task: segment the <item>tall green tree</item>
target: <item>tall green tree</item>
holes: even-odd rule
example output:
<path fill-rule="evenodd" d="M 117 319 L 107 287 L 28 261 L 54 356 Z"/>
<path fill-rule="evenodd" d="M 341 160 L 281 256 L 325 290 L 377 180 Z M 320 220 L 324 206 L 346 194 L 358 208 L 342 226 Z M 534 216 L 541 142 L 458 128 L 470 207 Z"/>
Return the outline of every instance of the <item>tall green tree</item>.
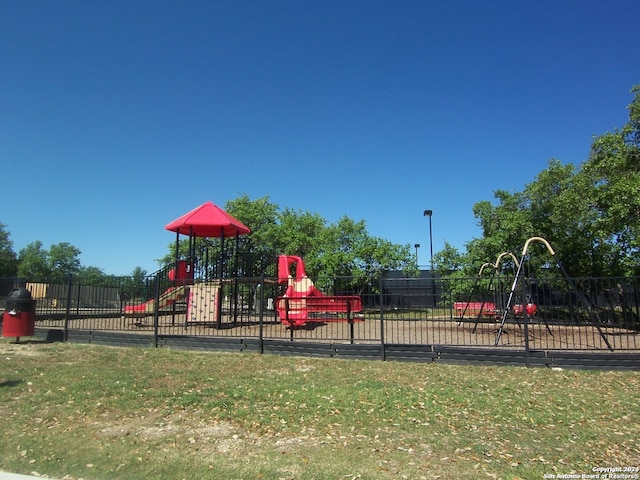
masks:
<path fill-rule="evenodd" d="M 18 253 L 18 275 L 27 278 L 32 281 L 36 281 L 54 283 L 66 283 L 68 279 L 69 275 L 77 275 L 82 272 L 82 268 L 79 257 L 81 251 L 66 241 L 52 245 L 48 250 L 44 248 L 41 241 L 36 241 L 29 244 Z M 95 277 L 98 269 L 94 267 L 86 272 L 88 276 Z"/>
<path fill-rule="evenodd" d="M 640 85 L 635 85 L 631 91 L 634 95 L 632 103 L 628 106 L 629 120 L 623 127 L 596 137 L 593 142 L 589 159 L 584 166 L 582 173 L 588 182 L 594 186 L 592 204 L 596 217 L 595 224 L 601 244 L 611 252 L 611 261 L 620 264 L 622 270 L 625 274 L 640 275 Z"/>
<path fill-rule="evenodd" d="M 246 194 L 226 203 L 225 210 L 250 228 L 253 233 L 240 239 L 240 248 L 244 253 L 250 252 L 257 263 L 249 274 L 256 276 L 263 274 L 274 276 L 277 254 L 287 254 L 300 256 L 304 259 L 308 275 L 329 277 L 342 276 L 352 276 L 363 277 L 382 270 L 402 269 L 406 270 L 415 269 L 415 260 L 408 245 L 397 245 L 380 238 L 369 236 L 364 220 L 355 221 L 345 216 L 334 224 L 330 224 L 317 213 L 289 208 L 281 209 L 267 197 L 251 200 Z M 175 242 L 169 246 L 169 252 L 160 262 L 166 265 L 175 259 Z M 214 256 L 219 254 L 218 242 L 207 242 L 208 253 Z M 179 246 L 182 259 L 187 249 L 186 240 Z M 207 241 L 199 239 L 195 244 L 204 245 Z M 236 248 L 230 244 L 229 249 Z M 228 260 L 234 261 L 231 255 Z"/>
<path fill-rule="evenodd" d="M 47 257 L 48 253 L 43 247 L 42 242 L 38 240 L 29 244 L 18 252 L 18 275 L 29 279 L 32 281 L 39 281 L 43 282 L 48 280 L 50 276 L 50 270 Z"/>
<path fill-rule="evenodd" d="M 277 250 L 278 246 L 274 243 L 277 237 L 275 230 L 277 227 L 279 212 L 279 208 L 277 204 L 273 203 L 268 196 L 252 200 L 245 194 L 236 199 L 228 201 L 225 206 L 225 210 L 230 214 L 241 221 L 251 230 L 251 234 L 244 239 L 251 246 L 251 250 L 255 252 L 273 252 Z"/>
<path fill-rule="evenodd" d="M 136 279 L 140 280 L 145 279 L 143 278 L 147 276 L 147 271 L 138 265 L 133 271 L 130 275 Z"/>
<path fill-rule="evenodd" d="M 473 206 L 474 215 L 478 220 L 483 233 L 482 238 L 474 240 L 468 244 L 469 258 L 473 265 L 468 273 L 474 271 L 485 262 L 493 262 L 502 253 L 506 251 L 517 251 L 529 237 L 541 235 L 540 229 L 533 224 L 529 200 L 526 192 L 509 192 L 502 190 L 495 191 L 496 204 L 486 201 L 479 202 Z"/>
<path fill-rule="evenodd" d="M 589 158 L 577 169 L 572 165 L 563 165 L 557 160 L 551 160 L 546 169 L 541 172 L 520 192 L 495 191 L 495 202 L 483 201 L 474 205 L 474 214 L 482 228 L 483 238 L 473 240 L 467 245 L 469 261 L 478 265 L 496 258 L 501 252 L 511 251 L 520 256 L 523 245 L 530 237 L 542 237 L 551 243 L 558 259 L 571 276 L 615 276 L 640 274 L 640 87 L 636 86 L 632 91 L 635 95 L 629 109 L 629 122 L 623 127 L 595 138 L 592 144 Z M 542 244 L 533 244 L 526 262 L 538 274 L 549 264 L 550 256 Z"/>
<path fill-rule="evenodd" d="M 307 265 L 311 267 L 313 263 L 312 257 L 317 258 L 318 252 L 322 250 L 322 242 L 326 228 L 326 222 L 320 215 L 311 212 L 287 208 L 279 213 L 276 228 L 272 230 L 275 237 L 273 242 L 277 249 L 277 253 L 291 254 L 300 256 L 304 258 Z"/>
<path fill-rule="evenodd" d="M 409 274 L 417 274 L 417 267 L 409 245 L 398 245 L 381 238 L 372 236 L 368 233 L 365 220 L 355 221 L 344 215 L 338 222 L 329 226 L 326 230 L 323 244 L 324 250 L 319 257 L 324 273 L 333 276 L 351 276 L 362 279 L 375 275 L 384 270 L 403 270 Z"/>
<path fill-rule="evenodd" d="M 446 240 L 443 249 L 434 254 L 434 269 L 436 273 L 442 276 L 451 276 L 449 275 L 466 276 L 469 272 L 464 271 L 467 261 L 466 256 L 448 242 Z"/>
<path fill-rule="evenodd" d="M 497 205 L 483 200 L 474 206 L 474 213 L 482 228 L 483 237 L 468 243 L 469 258 L 477 267 L 486 262 L 494 262 L 501 253 L 510 252 L 520 259 L 524 244 L 532 237 L 542 237 L 550 243 L 559 261 L 571 276 L 598 276 L 615 273 L 615 256 L 610 245 L 603 240 L 601 233 L 596 227 L 597 214 L 593 207 L 594 188 L 575 169 L 574 165 L 563 165 L 557 160 L 551 160 L 547 168 L 537 175 L 532 182 L 526 185 L 523 191 L 511 193 L 502 191 L 496 192 Z M 544 267 L 555 263 L 549 252 L 542 243 L 531 243 L 528 251 L 527 264 L 536 274 L 540 274 Z"/>
<path fill-rule="evenodd" d="M 75 276 L 75 281 L 80 282 L 84 285 L 89 285 L 98 286 L 103 285 L 105 281 L 109 278 L 101 268 L 89 266 L 89 267 L 80 266 Z"/>
<path fill-rule="evenodd" d="M 51 245 L 48 251 L 47 258 L 49 270 L 51 275 L 50 280 L 51 283 L 65 283 L 70 275 L 77 275 L 80 271 L 81 263 L 79 257 L 81 253 L 79 249 L 67 242 L 63 242 Z"/>
<path fill-rule="evenodd" d="M 0 277 L 11 277 L 17 275 L 18 267 L 17 257 L 13 249 L 13 243 L 10 239 L 10 234 L 4 224 L 0 223 Z"/>

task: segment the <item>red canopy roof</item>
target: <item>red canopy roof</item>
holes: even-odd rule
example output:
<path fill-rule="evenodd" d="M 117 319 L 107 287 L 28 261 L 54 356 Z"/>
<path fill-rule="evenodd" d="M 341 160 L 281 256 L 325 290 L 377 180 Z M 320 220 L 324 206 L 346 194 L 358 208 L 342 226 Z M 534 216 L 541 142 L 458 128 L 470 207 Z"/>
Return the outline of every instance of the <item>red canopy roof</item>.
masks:
<path fill-rule="evenodd" d="M 210 200 L 166 225 L 164 229 L 182 234 L 198 237 L 231 237 L 237 234 L 242 235 L 250 233 L 250 229 L 232 216 L 214 204 Z"/>

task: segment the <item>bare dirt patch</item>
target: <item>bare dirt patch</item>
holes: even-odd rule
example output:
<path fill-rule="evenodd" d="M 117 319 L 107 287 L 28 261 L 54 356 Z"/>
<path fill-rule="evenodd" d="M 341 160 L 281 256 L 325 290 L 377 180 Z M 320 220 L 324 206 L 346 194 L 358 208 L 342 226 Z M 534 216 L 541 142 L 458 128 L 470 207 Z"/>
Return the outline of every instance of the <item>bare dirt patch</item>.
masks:
<path fill-rule="evenodd" d="M 20 355 L 23 356 L 36 357 L 44 355 L 38 344 L 30 343 L 0 342 L 0 356 Z"/>
<path fill-rule="evenodd" d="M 181 446 L 190 450 L 195 450 L 204 455 L 217 454 L 224 454 L 232 456 L 243 456 L 258 446 L 280 450 L 289 450 L 311 446 L 317 446 L 320 442 L 314 435 L 284 436 L 279 433 L 261 435 L 238 427 L 223 421 L 207 422 L 193 414 L 182 413 L 163 416 L 156 414 L 135 418 L 131 417 L 93 421 L 98 436 L 112 441 L 132 437 L 138 439 L 141 444 L 151 448 L 151 445 L 170 447 Z"/>

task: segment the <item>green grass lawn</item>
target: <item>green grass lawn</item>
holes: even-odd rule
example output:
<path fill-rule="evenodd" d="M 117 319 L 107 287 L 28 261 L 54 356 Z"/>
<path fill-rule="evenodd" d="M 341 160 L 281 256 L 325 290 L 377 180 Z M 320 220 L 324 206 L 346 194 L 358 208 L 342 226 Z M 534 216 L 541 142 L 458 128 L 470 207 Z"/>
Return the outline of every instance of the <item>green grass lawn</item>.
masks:
<path fill-rule="evenodd" d="M 640 467 L 640 372 L 583 371 L 302 358 L 249 354 L 198 353 L 160 349 L 128 349 L 68 344 L 10 343 L 0 340 L 0 470 L 70 479 L 354 479 L 474 479 L 478 478 L 541 479 L 551 475 L 592 474 L 595 467 Z"/>

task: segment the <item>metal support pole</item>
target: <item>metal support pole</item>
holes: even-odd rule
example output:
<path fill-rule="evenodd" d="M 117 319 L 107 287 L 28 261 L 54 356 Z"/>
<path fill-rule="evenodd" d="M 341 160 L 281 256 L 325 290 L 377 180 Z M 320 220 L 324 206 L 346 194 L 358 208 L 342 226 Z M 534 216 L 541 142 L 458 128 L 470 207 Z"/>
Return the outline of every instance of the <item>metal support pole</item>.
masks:
<path fill-rule="evenodd" d="M 351 306 L 351 299 L 347 299 L 347 309 L 346 313 L 348 322 L 350 326 L 350 344 L 354 344 L 354 321 L 352 317 Z"/>
<path fill-rule="evenodd" d="M 379 276 L 379 314 L 380 312 L 379 320 L 380 330 L 381 352 L 381 360 L 384 361 L 386 360 L 385 335 L 384 333 L 385 329 L 384 323 L 383 304 L 384 300 L 383 289 L 383 273 L 384 272 L 380 271 Z"/>
<path fill-rule="evenodd" d="M 68 341 L 68 335 L 70 315 L 71 293 L 72 286 L 73 280 L 73 275 L 69 274 L 67 294 L 65 316 L 63 337 L 64 335 L 64 342 Z"/>
<path fill-rule="evenodd" d="M 154 296 L 155 300 L 154 313 L 153 326 L 154 324 L 153 343 L 154 348 L 157 348 L 158 344 L 159 315 L 160 293 L 160 274 L 158 273 L 155 279 L 155 289 Z"/>
<path fill-rule="evenodd" d="M 433 272 L 433 251 L 432 228 L 432 220 L 433 210 L 425 210 L 423 215 L 429 217 L 429 234 L 430 256 L 430 274 L 432 286 L 432 306 L 435 307 L 436 305 L 436 293 L 435 280 Z"/>
<path fill-rule="evenodd" d="M 425 210 L 423 214 L 424 216 L 428 216 L 429 218 L 429 230 L 430 252 L 430 269 L 432 272 L 433 268 L 433 252 L 432 231 L 432 219 L 433 211 L 431 210 Z"/>
<path fill-rule="evenodd" d="M 223 227 L 221 229 L 220 241 L 221 245 L 219 265 L 219 283 L 220 281 L 219 289 L 219 299 L 217 303 L 216 316 L 216 329 L 221 329 L 222 311 L 222 301 L 224 297 L 224 274 L 223 269 L 225 252 L 224 249 L 225 236 Z"/>
<path fill-rule="evenodd" d="M 531 362 L 530 357 L 529 332 L 529 319 L 528 304 L 525 303 L 527 294 L 526 283 L 526 278 L 523 278 L 522 285 L 522 297 L 521 301 L 523 314 L 524 330 L 525 357 L 525 363 L 527 367 L 530 367 Z"/>
<path fill-rule="evenodd" d="M 264 297 L 265 293 L 264 292 L 265 278 L 263 273 L 261 280 L 260 296 L 259 327 L 259 353 L 262 354 L 264 353 L 264 334 L 263 330 L 264 328 Z"/>

